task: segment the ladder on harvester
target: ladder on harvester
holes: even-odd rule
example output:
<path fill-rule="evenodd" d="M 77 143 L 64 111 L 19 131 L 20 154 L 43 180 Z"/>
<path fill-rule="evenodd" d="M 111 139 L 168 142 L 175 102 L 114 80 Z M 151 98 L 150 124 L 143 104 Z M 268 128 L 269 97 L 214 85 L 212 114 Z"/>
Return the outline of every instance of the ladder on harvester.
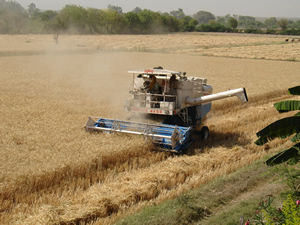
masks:
<path fill-rule="evenodd" d="M 188 115 L 188 108 L 183 108 L 178 114 L 178 115 L 183 122 L 184 125 L 186 126 L 190 126 L 190 125 L 192 122 Z"/>
<path fill-rule="evenodd" d="M 96 117 L 89 117 L 85 127 L 87 131 L 101 131 L 105 133 L 120 133 L 135 134 L 142 135 L 147 138 L 150 138 L 154 145 L 159 148 L 166 151 L 178 152 L 178 153 L 188 148 L 188 146 L 190 143 L 189 136 L 191 132 L 191 127 L 185 127 L 172 125 L 158 124 L 151 124 L 136 122 L 108 119 Z"/>

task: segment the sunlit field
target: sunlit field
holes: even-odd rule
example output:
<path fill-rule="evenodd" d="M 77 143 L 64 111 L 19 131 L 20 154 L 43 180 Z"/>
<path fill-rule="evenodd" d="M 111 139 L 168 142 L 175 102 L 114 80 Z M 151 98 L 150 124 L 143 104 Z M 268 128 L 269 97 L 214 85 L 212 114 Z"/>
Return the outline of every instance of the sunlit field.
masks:
<path fill-rule="evenodd" d="M 274 140 L 267 149 L 253 144 L 256 139 L 255 133 L 270 123 L 285 116 L 277 113 L 272 106 L 275 102 L 291 98 L 287 93 L 288 88 L 299 85 L 300 77 L 300 41 L 286 42 L 282 36 L 234 35 L 192 34 L 144 35 L 60 36 L 57 45 L 51 35 L 0 35 L 0 137 L 0 224 L 112 224 L 118 219 L 136 212 L 146 205 L 157 204 L 250 164 L 266 155 L 290 145 L 287 140 Z M 85 131 L 84 127 L 89 115 L 117 119 L 126 119 L 128 115 L 123 110 L 124 100 L 129 97 L 128 88 L 132 78 L 127 70 L 150 68 L 161 65 L 166 69 L 187 72 L 187 76 L 206 77 L 216 92 L 242 87 L 246 88 L 249 99 L 248 103 L 241 105 L 237 99 L 220 100 L 213 103 L 213 108 L 204 122 L 210 128 L 210 138 L 202 143 L 196 136 L 189 153 L 180 156 L 154 151 L 152 145 L 139 136 L 121 135 L 92 134 Z"/>

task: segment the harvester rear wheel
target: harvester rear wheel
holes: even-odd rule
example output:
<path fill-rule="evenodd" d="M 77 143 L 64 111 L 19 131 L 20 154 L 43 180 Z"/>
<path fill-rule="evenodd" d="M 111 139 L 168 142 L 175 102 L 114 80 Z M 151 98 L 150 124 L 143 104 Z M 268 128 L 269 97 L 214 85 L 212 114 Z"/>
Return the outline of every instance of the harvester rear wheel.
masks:
<path fill-rule="evenodd" d="M 207 126 L 203 126 L 200 132 L 201 138 L 204 140 L 208 139 L 209 135 L 209 130 Z"/>

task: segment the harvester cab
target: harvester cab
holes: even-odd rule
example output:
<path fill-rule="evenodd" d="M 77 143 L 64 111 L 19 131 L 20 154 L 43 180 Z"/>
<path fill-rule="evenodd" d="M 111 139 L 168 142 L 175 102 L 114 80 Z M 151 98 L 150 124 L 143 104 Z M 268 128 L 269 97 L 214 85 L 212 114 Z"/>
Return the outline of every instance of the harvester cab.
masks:
<path fill-rule="evenodd" d="M 125 111 L 132 113 L 138 113 L 151 114 L 164 115 L 165 119 L 161 122 L 165 124 L 185 126 L 194 126 L 201 123 L 201 119 L 211 110 L 211 103 L 209 102 L 205 104 L 196 105 L 190 104 L 185 101 L 187 97 L 195 98 L 212 94 L 212 86 L 207 85 L 207 81 L 205 78 L 191 77 L 185 77 L 186 73 L 183 73 L 169 70 L 157 69 L 146 69 L 144 70 L 128 71 L 133 74 L 133 81 L 130 90 L 132 97 L 125 102 Z"/>
<path fill-rule="evenodd" d="M 168 151 L 181 152 L 188 148 L 190 141 L 190 134 L 193 129 L 202 127 L 201 121 L 211 109 L 211 102 L 217 100 L 234 96 L 238 97 L 243 104 L 248 101 L 245 89 L 241 88 L 213 94 L 211 86 L 207 84 L 207 79 L 198 77 L 187 77 L 185 72 L 183 73 L 169 70 L 165 70 L 161 67 L 156 67 L 152 69 L 128 71 L 132 76 L 132 81 L 129 92 L 132 98 L 126 100 L 125 105 L 125 111 L 134 114 L 145 114 L 158 115 L 163 118 L 162 123 L 157 125 L 128 121 L 115 120 L 100 118 L 94 118 L 90 117 L 86 125 L 87 130 L 100 130 L 107 133 L 116 132 L 135 134 L 141 134 L 152 140 L 156 147 Z M 205 125 L 200 132 L 202 138 L 207 139 L 210 132 Z"/>

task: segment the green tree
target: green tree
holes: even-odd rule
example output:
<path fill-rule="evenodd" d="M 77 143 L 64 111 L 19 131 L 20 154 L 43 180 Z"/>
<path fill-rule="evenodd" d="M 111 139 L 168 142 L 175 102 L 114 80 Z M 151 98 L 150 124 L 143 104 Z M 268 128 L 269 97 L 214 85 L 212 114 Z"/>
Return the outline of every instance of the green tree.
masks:
<path fill-rule="evenodd" d="M 67 15 L 60 13 L 52 19 L 48 21 L 48 23 L 46 25 L 47 30 L 54 33 L 54 39 L 56 43 L 57 44 L 58 44 L 58 40 L 60 33 L 61 33 L 65 32 L 68 28 L 67 18 L 66 20 L 65 16 Z"/>
<path fill-rule="evenodd" d="M 28 7 L 28 12 L 30 17 L 32 17 L 33 14 L 36 9 L 36 5 L 33 3 L 31 3 Z"/>
<path fill-rule="evenodd" d="M 278 25 L 276 17 L 272 17 L 267 19 L 263 22 L 263 23 L 266 28 L 271 29 L 275 29 L 279 26 Z"/>
<path fill-rule="evenodd" d="M 280 27 L 283 31 L 287 29 L 288 24 L 288 20 L 286 19 L 279 19 L 281 20 L 277 20 L 279 21 L 277 22 Z"/>
<path fill-rule="evenodd" d="M 107 8 L 111 10 L 114 10 L 118 12 L 118 14 L 122 14 L 123 12 L 122 13 L 122 8 L 119 6 L 109 4 Z"/>
<path fill-rule="evenodd" d="M 197 20 L 199 24 L 207 24 L 210 22 L 208 21 L 215 20 L 216 20 L 216 18 L 212 13 L 205 11 L 198 11 L 197 13 L 193 15 L 193 18 Z"/>
<path fill-rule="evenodd" d="M 17 12 L 21 14 L 25 14 L 26 12 L 26 10 L 18 3 L 14 1 L 8 1 L 3 5 L 5 5 L 5 9 L 11 11 Z"/>
<path fill-rule="evenodd" d="M 47 22 L 54 19 L 58 14 L 56 11 L 48 10 L 47 11 L 41 12 L 40 12 L 39 16 L 41 20 Z"/>
<path fill-rule="evenodd" d="M 256 28 L 256 19 L 254 17 L 248 16 L 239 16 L 238 20 L 239 26 L 240 27 L 244 29 L 253 28 L 251 29 Z"/>
<path fill-rule="evenodd" d="M 88 32 L 93 33 L 102 33 L 106 32 L 105 27 L 105 11 L 94 8 L 88 8 L 87 11 L 87 16 L 86 21 L 88 29 Z"/>
<path fill-rule="evenodd" d="M 288 26 L 288 27 L 292 29 L 296 29 L 300 30 L 300 20 L 296 20 L 298 21 L 293 21 L 293 23 Z"/>
<path fill-rule="evenodd" d="M 179 30 L 179 20 L 173 16 L 170 15 L 166 13 L 162 15 L 162 18 L 164 26 L 166 27 L 168 32 L 178 32 Z"/>
<path fill-rule="evenodd" d="M 138 13 L 142 11 L 143 10 L 139 7 L 134 8 L 131 12 Z"/>
<path fill-rule="evenodd" d="M 132 11 L 124 14 L 124 21 L 126 25 L 127 29 L 128 32 L 133 33 L 140 33 L 141 25 L 140 16 L 139 18 L 138 14 Z"/>
<path fill-rule="evenodd" d="M 138 14 L 140 20 L 141 26 L 141 32 L 144 33 L 156 33 L 160 32 L 163 27 L 163 20 L 161 14 L 157 12 L 154 12 L 150 10 L 145 9 L 141 11 Z"/>
<path fill-rule="evenodd" d="M 1 1 L 0 4 L 0 33 L 12 33 L 10 34 L 22 33 L 28 20 L 28 15 L 26 11 L 19 3 L 12 1 L 7 2 L 5 1 Z"/>
<path fill-rule="evenodd" d="M 170 14 L 171 15 L 178 19 L 183 19 L 185 16 L 185 12 L 184 14 L 183 9 L 179 8 L 178 10 L 171 11 Z"/>
<path fill-rule="evenodd" d="M 197 31 L 202 32 L 228 32 L 231 30 L 227 27 L 225 27 L 225 26 L 214 21 L 215 22 L 210 22 L 210 24 L 199 24 L 196 28 Z"/>
<path fill-rule="evenodd" d="M 151 26 L 152 20 L 153 22 L 152 11 L 148 10 L 149 9 L 145 9 L 141 11 L 138 14 L 138 15 L 141 25 L 142 32 L 145 33 L 149 32 Z"/>
<path fill-rule="evenodd" d="M 228 20 L 228 24 L 231 29 L 233 30 L 237 28 L 238 24 L 238 23 L 237 19 L 236 19 L 232 17 L 231 16 Z"/>
<path fill-rule="evenodd" d="M 230 14 L 228 14 L 224 16 L 218 16 L 216 22 L 222 25 L 227 26 L 228 22 L 228 19 L 231 18 Z"/>
<path fill-rule="evenodd" d="M 114 34 L 119 33 L 121 28 L 122 21 L 121 16 L 117 10 L 110 9 L 106 9 L 108 10 L 105 10 L 104 18 L 104 22 L 106 30 L 107 33 Z"/>
<path fill-rule="evenodd" d="M 179 31 L 184 32 L 190 32 L 195 30 L 198 23 L 198 21 L 189 16 L 185 16 L 185 17 L 179 20 Z"/>
<path fill-rule="evenodd" d="M 290 140 L 296 144 L 290 148 L 282 151 L 266 161 L 266 164 L 270 166 L 278 164 L 285 162 L 297 163 L 299 161 L 300 151 L 300 111 L 293 116 L 288 117 L 278 120 L 264 128 L 256 134 L 258 138 L 254 143 L 258 145 L 263 145 L 268 142 L 276 138 L 286 138 L 292 135 L 294 136 Z M 298 110 L 300 110 L 300 100 L 289 100 L 280 102 L 274 104 L 274 106 L 279 113 L 283 113 Z M 296 95 L 300 95 L 300 85 L 289 89 L 289 94 Z"/>
<path fill-rule="evenodd" d="M 86 25 L 87 14 L 87 10 L 84 8 L 80 6 L 72 5 L 66 5 L 59 13 L 59 19 L 58 17 L 59 24 L 63 25 L 58 27 L 63 27 L 64 29 L 68 29 L 69 32 L 74 33 L 84 33 Z"/>

